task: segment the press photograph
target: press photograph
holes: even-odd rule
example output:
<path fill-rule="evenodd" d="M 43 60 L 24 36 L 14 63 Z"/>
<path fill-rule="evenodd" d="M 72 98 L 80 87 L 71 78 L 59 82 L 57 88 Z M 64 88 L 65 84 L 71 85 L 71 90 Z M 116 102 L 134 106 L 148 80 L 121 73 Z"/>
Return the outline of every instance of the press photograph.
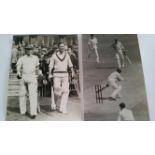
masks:
<path fill-rule="evenodd" d="M 149 121 L 149 116 L 147 100 L 143 71 L 140 53 L 137 36 L 136 34 L 83 34 L 82 37 L 82 57 L 83 79 L 83 93 L 84 115 L 84 120 L 89 121 Z"/>
<path fill-rule="evenodd" d="M 77 35 L 13 35 L 12 47 L 10 65 L 8 88 L 7 119 L 9 121 L 29 121 L 33 120 L 38 121 L 72 121 L 81 120 L 80 90 L 79 73 L 79 48 Z"/>

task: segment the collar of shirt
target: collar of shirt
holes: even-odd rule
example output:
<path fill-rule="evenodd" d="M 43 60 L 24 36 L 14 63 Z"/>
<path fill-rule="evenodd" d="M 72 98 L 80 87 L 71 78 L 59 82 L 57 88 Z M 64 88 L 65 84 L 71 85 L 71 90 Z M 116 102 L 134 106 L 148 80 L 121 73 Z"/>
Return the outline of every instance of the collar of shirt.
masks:
<path fill-rule="evenodd" d="M 66 51 L 65 51 L 62 53 L 59 52 L 59 50 L 56 54 L 56 55 L 60 61 L 63 61 L 66 57 Z"/>
<path fill-rule="evenodd" d="M 27 56 L 29 55 L 24 55 L 28 58 L 32 58 L 33 57 L 32 53 L 31 55 Z"/>

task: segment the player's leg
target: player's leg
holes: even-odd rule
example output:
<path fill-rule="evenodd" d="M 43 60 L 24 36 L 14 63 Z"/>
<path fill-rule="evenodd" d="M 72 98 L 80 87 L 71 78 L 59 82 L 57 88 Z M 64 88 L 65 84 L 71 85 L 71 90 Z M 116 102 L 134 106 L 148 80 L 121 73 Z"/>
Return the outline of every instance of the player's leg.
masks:
<path fill-rule="evenodd" d="M 120 96 L 120 92 L 122 88 L 122 86 L 117 84 L 118 83 L 113 82 L 112 84 L 111 82 L 111 85 L 114 90 L 111 95 L 112 98 L 115 99 L 118 97 L 116 96 Z"/>
<path fill-rule="evenodd" d="M 88 51 L 88 58 L 90 58 L 90 57 L 93 52 L 92 48 L 91 50 L 90 48 Z"/>
<path fill-rule="evenodd" d="M 121 70 L 122 65 L 121 67 L 121 62 L 120 57 L 118 53 L 115 54 L 115 55 L 118 66 L 118 68 L 120 68 Z"/>
<path fill-rule="evenodd" d="M 21 79 L 20 83 L 19 92 L 19 106 L 20 112 L 23 116 L 25 114 L 27 110 L 26 109 L 26 96 L 27 90 L 26 92 L 26 87 L 23 80 Z"/>
<path fill-rule="evenodd" d="M 53 80 L 53 84 L 54 84 L 53 88 L 54 92 L 54 97 L 57 111 L 58 109 L 59 111 L 61 98 L 62 93 L 61 82 L 61 78 L 57 77 L 54 77 Z"/>
<path fill-rule="evenodd" d="M 96 47 L 94 50 L 96 55 L 96 62 L 99 63 L 100 62 L 99 57 L 98 51 Z"/>
<path fill-rule="evenodd" d="M 62 95 L 60 107 L 60 111 L 63 113 L 67 113 L 67 107 L 69 92 L 69 82 L 68 77 L 64 77 L 62 81 Z"/>
<path fill-rule="evenodd" d="M 125 67 L 125 60 L 124 55 L 121 49 L 119 52 L 119 53 L 121 60 L 121 66 L 124 67 Z"/>
<path fill-rule="evenodd" d="M 29 97 L 30 103 L 30 115 L 32 116 L 36 116 L 37 114 L 38 99 L 37 94 L 37 81 L 33 80 L 35 81 L 28 84 Z"/>

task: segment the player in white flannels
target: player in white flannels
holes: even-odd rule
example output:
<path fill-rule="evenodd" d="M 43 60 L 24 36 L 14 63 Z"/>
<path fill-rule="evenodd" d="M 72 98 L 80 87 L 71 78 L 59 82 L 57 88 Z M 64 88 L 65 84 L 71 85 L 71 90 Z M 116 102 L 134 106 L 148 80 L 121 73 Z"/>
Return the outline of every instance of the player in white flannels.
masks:
<path fill-rule="evenodd" d="M 118 114 L 118 119 L 116 120 L 121 121 L 135 121 L 135 119 L 133 113 L 130 109 L 127 109 L 125 103 L 120 103 L 119 105 L 120 109 L 119 116 Z"/>
<path fill-rule="evenodd" d="M 69 55 L 65 49 L 65 45 L 62 43 L 60 43 L 59 46 L 59 51 L 58 51 L 52 55 L 51 60 L 50 58 L 49 71 L 50 71 L 49 78 L 51 78 L 53 79 L 54 87 L 54 94 L 55 102 L 51 103 L 53 109 L 57 108 L 58 111 L 65 114 L 67 113 L 67 107 L 69 92 L 69 72 L 71 72 L 73 79 L 74 75 L 73 65 L 72 63 Z"/>
<path fill-rule="evenodd" d="M 122 69 L 121 68 L 125 67 L 124 53 L 125 49 L 123 44 L 121 43 L 122 42 L 117 39 L 115 39 L 114 42 L 113 47 L 116 52 L 115 55 L 117 61 L 118 67 L 118 68 Z"/>
<path fill-rule="evenodd" d="M 98 49 L 97 45 L 98 43 L 97 38 L 93 35 L 95 34 L 91 34 L 90 37 L 89 41 L 88 42 L 88 53 L 89 51 L 88 58 L 89 58 L 92 53 L 95 52 L 96 56 L 96 62 L 99 63 L 100 62 L 99 57 L 98 51 L 97 47 Z"/>
<path fill-rule="evenodd" d="M 37 107 L 38 103 L 37 98 L 37 76 L 39 69 L 39 61 L 38 57 L 33 55 L 32 52 L 32 48 L 31 46 L 27 46 L 25 49 L 25 55 L 19 58 L 19 59 L 17 63 L 17 78 L 21 79 L 20 80 L 19 98 L 19 102 L 20 112 L 22 115 L 25 115 L 27 111 L 26 105 L 26 98 L 27 94 L 29 95 L 30 107 L 30 117 L 34 120 L 37 114 Z"/>
<path fill-rule="evenodd" d="M 111 73 L 108 78 L 105 85 L 102 89 L 103 90 L 109 87 L 112 87 L 114 90 L 111 95 L 110 98 L 112 100 L 116 100 L 117 98 L 121 98 L 122 96 L 121 97 L 120 92 L 122 88 L 122 87 L 119 82 L 124 80 L 122 76 L 121 75 L 121 71 L 122 70 L 118 69 L 117 70 Z"/>

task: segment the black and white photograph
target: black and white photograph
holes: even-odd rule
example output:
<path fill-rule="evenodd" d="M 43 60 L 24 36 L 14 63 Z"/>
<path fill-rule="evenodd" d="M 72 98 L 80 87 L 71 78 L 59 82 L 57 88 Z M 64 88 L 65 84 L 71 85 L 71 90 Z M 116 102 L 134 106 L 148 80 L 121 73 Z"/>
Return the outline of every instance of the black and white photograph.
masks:
<path fill-rule="evenodd" d="M 155 121 L 155 60 L 155 22 L 154 18 L 155 12 L 154 5 L 154 1 L 110 0 L 87 1 L 81 0 L 76 1 L 68 0 L 41 0 L 37 1 L 27 0 L 22 1 L 18 0 L 11 1 L 5 0 L 0 3 L 0 17 L 1 22 L 0 31 L 0 131 L 0 137 L 1 155 L 25 155 L 29 154 L 44 155 L 49 155 L 53 154 L 60 155 L 78 155 L 82 153 L 87 155 L 102 155 L 129 154 L 152 155 L 154 146 L 153 139 L 155 139 L 155 126 L 153 121 Z"/>
<path fill-rule="evenodd" d="M 84 115 L 84 120 L 89 121 L 149 121 L 149 116 L 147 100 L 142 65 L 137 36 L 136 34 L 86 34 L 82 36 L 82 57 L 83 79 L 83 93 Z"/>
<path fill-rule="evenodd" d="M 7 119 L 9 121 L 28 121 L 32 120 L 39 121 L 72 121 L 81 120 L 80 90 L 79 73 L 79 57 L 78 42 L 77 35 L 13 35 L 12 47 L 10 65 L 8 87 Z"/>

